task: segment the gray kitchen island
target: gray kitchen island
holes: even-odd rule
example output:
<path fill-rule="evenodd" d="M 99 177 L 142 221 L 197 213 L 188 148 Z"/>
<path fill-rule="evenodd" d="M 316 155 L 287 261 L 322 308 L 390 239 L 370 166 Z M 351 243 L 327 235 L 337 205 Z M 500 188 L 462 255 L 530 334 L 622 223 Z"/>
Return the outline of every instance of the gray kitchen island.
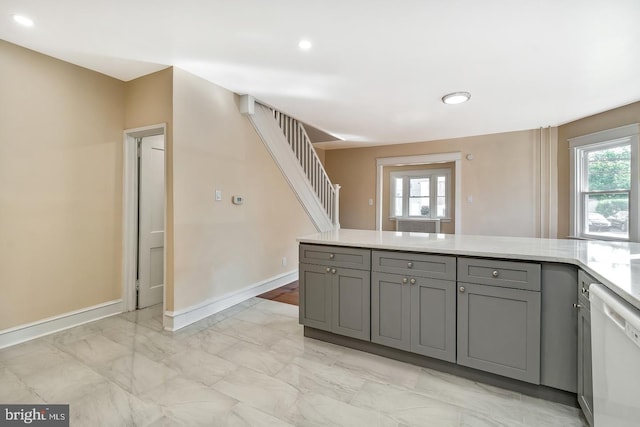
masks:
<path fill-rule="evenodd" d="M 447 372 L 543 398 L 581 406 L 589 420 L 592 409 L 591 376 L 591 352 L 588 296 L 591 283 L 602 283 L 634 307 L 640 310 L 640 243 L 414 233 L 343 229 L 299 238 L 300 318 L 306 336 Z"/>

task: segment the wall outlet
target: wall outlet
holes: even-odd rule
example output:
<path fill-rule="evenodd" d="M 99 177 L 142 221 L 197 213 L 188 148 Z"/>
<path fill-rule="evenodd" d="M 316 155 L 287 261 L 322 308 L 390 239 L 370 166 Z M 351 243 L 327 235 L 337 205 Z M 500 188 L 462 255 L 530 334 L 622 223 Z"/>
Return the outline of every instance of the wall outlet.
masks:
<path fill-rule="evenodd" d="M 222 191 L 220 190 L 215 190 L 215 200 L 217 201 L 221 201 L 222 199 Z"/>
<path fill-rule="evenodd" d="M 368 204 L 369 206 L 373 206 L 373 199 L 371 198 L 368 199 Z"/>
<path fill-rule="evenodd" d="M 284 257 L 282 259 L 282 264 L 283 268 L 285 266 L 287 266 L 287 259 L 288 258 Z"/>

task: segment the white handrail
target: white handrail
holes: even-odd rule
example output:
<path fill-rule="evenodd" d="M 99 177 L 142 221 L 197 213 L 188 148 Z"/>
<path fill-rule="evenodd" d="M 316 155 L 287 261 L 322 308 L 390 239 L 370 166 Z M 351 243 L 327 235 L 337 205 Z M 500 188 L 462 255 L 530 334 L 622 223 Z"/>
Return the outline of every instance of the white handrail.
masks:
<path fill-rule="evenodd" d="M 271 109 L 274 117 L 279 126 L 283 132 L 291 148 L 309 181 L 325 211 L 336 228 L 339 228 L 339 191 L 340 187 L 337 183 L 334 187 L 327 173 L 315 151 L 303 125 L 297 120 L 277 110 Z"/>

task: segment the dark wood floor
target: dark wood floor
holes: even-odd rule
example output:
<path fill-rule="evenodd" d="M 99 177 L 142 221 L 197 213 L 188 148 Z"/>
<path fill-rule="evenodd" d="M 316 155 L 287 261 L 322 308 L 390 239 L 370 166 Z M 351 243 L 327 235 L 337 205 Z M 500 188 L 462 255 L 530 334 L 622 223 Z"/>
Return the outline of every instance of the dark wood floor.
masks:
<path fill-rule="evenodd" d="M 265 293 L 258 295 L 258 297 L 294 305 L 299 305 L 298 280 L 288 284 L 281 287 Z"/>

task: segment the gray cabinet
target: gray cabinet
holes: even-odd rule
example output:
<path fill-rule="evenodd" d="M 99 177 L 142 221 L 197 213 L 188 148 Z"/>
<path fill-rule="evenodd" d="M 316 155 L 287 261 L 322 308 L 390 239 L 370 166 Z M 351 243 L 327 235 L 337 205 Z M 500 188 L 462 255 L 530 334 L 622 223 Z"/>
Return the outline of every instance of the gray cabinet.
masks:
<path fill-rule="evenodd" d="M 593 424 L 593 401 L 592 368 L 591 331 L 590 304 L 588 297 L 590 284 L 597 282 L 592 278 L 582 271 L 579 271 L 578 280 L 578 356 L 577 364 L 578 369 L 578 379 L 577 388 L 578 402 L 587 420 L 592 427 Z"/>
<path fill-rule="evenodd" d="M 385 251 L 374 251 L 372 255 L 373 267 L 371 293 L 371 340 L 380 344 L 448 361 L 455 362 L 455 315 L 456 305 L 455 282 L 431 277 L 440 277 L 455 278 L 455 257 L 436 256 Z"/>
<path fill-rule="evenodd" d="M 536 384 L 540 384 L 540 315 L 541 311 L 540 278 L 540 264 L 458 258 L 458 276 L 474 280 L 467 272 L 475 272 L 482 277 L 479 281 L 490 284 L 458 282 L 457 329 L 457 360 L 458 364 Z"/>
<path fill-rule="evenodd" d="M 332 311 L 331 308 L 332 303 L 331 286 L 332 277 L 330 274 L 331 267 L 326 266 L 300 263 L 299 268 L 299 322 L 304 325 L 323 330 L 331 331 L 331 325 L 332 321 L 331 316 Z"/>
<path fill-rule="evenodd" d="M 573 393 L 577 392 L 577 342 L 578 320 L 576 314 L 576 305 L 578 301 L 578 297 L 576 293 L 576 284 L 578 280 L 578 269 L 574 266 L 565 264 L 546 263 L 542 265 L 541 288 L 541 354 L 540 367 L 541 371 L 540 384 Z"/>
<path fill-rule="evenodd" d="M 370 340 L 370 251 L 362 249 L 313 245 L 300 245 L 300 259 L 299 272 L 299 322 L 304 325 L 359 339 Z"/>

